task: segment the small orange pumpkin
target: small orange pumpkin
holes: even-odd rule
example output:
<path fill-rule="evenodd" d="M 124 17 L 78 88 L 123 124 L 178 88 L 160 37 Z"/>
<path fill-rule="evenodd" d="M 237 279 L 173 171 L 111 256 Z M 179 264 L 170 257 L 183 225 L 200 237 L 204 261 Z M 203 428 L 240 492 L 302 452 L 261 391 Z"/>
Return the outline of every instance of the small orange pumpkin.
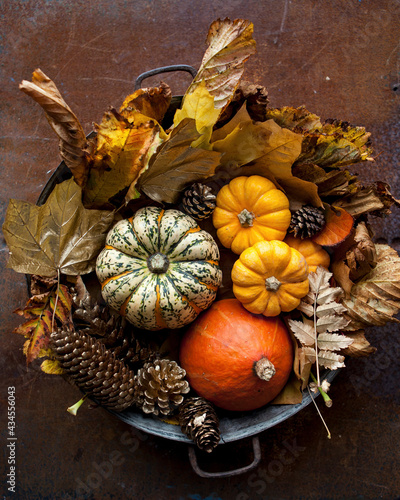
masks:
<path fill-rule="evenodd" d="M 216 207 L 213 213 L 213 223 L 217 231 L 217 235 L 223 246 L 230 248 L 234 253 L 239 254 L 244 250 L 259 241 L 266 240 L 283 240 L 290 223 L 291 215 L 289 208 L 289 200 L 283 192 L 277 189 L 271 181 L 258 175 L 247 177 L 243 176 L 235 178 L 227 185 L 223 186 L 216 196 Z"/>
<path fill-rule="evenodd" d="M 235 299 L 226 299 L 214 303 L 208 310 L 204 312 L 192 323 L 182 339 L 180 347 L 180 364 L 186 370 L 187 378 L 192 388 L 201 396 L 223 409 L 234 411 L 247 411 L 262 407 L 276 397 L 284 387 L 289 377 L 293 362 L 293 344 L 289 333 L 283 322 L 278 318 L 268 318 L 250 313 Z"/>
<path fill-rule="evenodd" d="M 287 244 L 291 247 L 299 251 L 305 258 L 309 268 L 309 272 L 315 272 L 318 266 L 322 266 L 328 269 L 330 262 L 330 257 L 327 251 L 322 248 L 321 246 L 309 239 L 304 239 L 296 238 L 290 235 L 287 235 L 284 241 Z"/>
<path fill-rule="evenodd" d="M 280 241 L 261 241 L 242 252 L 238 260 L 234 263 L 231 274 L 233 285 L 233 292 L 235 296 L 250 312 L 267 316 L 276 316 L 282 312 L 288 312 L 294 309 L 299 305 L 301 298 L 307 294 L 309 289 L 308 274 L 308 266 L 304 256 L 297 250 Z"/>

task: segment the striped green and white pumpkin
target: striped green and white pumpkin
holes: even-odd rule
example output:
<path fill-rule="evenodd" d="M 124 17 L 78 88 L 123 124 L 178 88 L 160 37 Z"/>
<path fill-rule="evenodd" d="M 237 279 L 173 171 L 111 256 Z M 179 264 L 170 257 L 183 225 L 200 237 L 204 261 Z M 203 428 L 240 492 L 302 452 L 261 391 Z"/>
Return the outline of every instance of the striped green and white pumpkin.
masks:
<path fill-rule="evenodd" d="M 115 309 L 137 327 L 150 330 L 179 328 L 193 321 L 199 313 L 209 307 L 215 298 L 222 279 L 222 273 L 219 267 L 219 251 L 217 245 L 211 235 L 199 227 L 193 218 L 177 210 L 165 210 L 155 207 L 145 207 L 136 212 L 133 217 L 119 222 L 113 227 L 107 236 L 105 247 L 99 255 L 96 264 L 96 272 L 102 287 L 102 296 L 109 306 Z"/>

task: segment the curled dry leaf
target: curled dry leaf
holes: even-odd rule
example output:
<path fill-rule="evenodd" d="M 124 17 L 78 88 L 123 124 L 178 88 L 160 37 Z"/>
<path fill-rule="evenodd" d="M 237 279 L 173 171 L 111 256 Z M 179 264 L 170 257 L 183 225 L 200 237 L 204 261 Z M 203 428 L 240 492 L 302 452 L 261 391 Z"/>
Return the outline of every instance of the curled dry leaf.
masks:
<path fill-rule="evenodd" d="M 252 120 L 262 122 L 267 120 L 268 91 L 265 87 L 247 82 L 241 81 L 234 94 L 231 101 L 224 109 L 219 117 L 218 121 L 215 126 L 216 130 L 224 125 L 234 117 L 240 109 L 244 106 Z"/>
<path fill-rule="evenodd" d="M 94 270 L 96 257 L 104 244 L 106 234 L 112 223 L 114 216 L 113 212 L 93 210 L 86 210 L 81 203 L 82 189 L 71 179 L 58 184 L 53 190 L 45 204 L 39 207 L 23 201 L 11 200 L 7 210 L 3 231 L 10 253 L 10 257 L 7 266 L 18 272 L 29 274 L 37 274 L 47 277 L 54 277 L 59 272 L 68 275 L 86 274 Z"/>
<path fill-rule="evenodd" d="M 356 284 L 351 289 L 350 297 L 342 300 L 342 304 L 347 308 L 347 315 L 351 322 L 345 329 L 352 331 L 365 328 L 367 326 L 382 326 L 388 322 L 400 322 L 394 317 L 400 310 L 400 258 L 395 250 L 387 245 L 375 244 L 377 262 L 376 266 Z"/>
<path fill-rule="evenodd" d="M 148 197 L 155 201 L 170 203 L 177 203 L 185 186 L 189 184 L 212 175 L 219 164 L 221 153 L 191 147 L 192 142 L 199 137 L 194 119 L 184 119 L 177 127 L 173 129 L 169 138 L 162 145 L 150 166 L 139 178 L 138 189 L 142 190 Z"/>
<path fill-rule="evenodd" d="M 360 222 L 355 229 L 355 232 L 353 237 L 354 243 L 346 253 L 346 263 L 350 270 L 349 277 L 354 283 L 366 275 L 377 265 L 377 258 L 375 246 L 365 222 Z"/>
<path fill-rule="evenodd" d="M 343 122 L 336 120 L 331 120 L 326 122 L 321 128 L 303 134 L 303 140 L 302 151 L 295 165 L 312 164 L 317 165 L 323 168 L 337 168 L 362 161 L 371 159 L 372 151 L 370 145 L 370 133 L 366 131 L 364 127 L 351 126 L 347 122 Z"/>
<path fill-rule="evenodd" d="M 341 351 L 343 355 L 351 357 L 366 357 L 376 352 L 377 349 L 371 345 L 365 337 L 364 330 L 359 330 L 352 332 L 346 332 L 346 336 L 354 341 L 350 345 Z"/>
<path fill-rule="evenodd" d="M 283 128 L 287 128 L 298 133 L 304 133 L 320 129 L 322 126 L 320 119 L 317 115 L 309 112 L 304 106 L 297 107 L 299 108 L 286 107 L 267 110 L 267 119 L 273 119 L 277 124 Z"/>
<path fill-rule="evenodd" d="M 320 166 L 312 164 L 305 164 L 303 165 L 297 165 L 293 166 L 292 171 L 293 175 L 303 180 L 315 183 L 318 188 L 318 193 L 321 198 L 328 197 L 339 197 L 341 198 L 349 194 L 357 193 L 361 188 L 358 180 L 357 175 L 351 174 L 347 169 L 339 170 L 331 170 L 327 172 Z"/>
<path fill-rule="evenodd" d="M 161 123 L 167 111 L 171 101 L 171 89 L 166 83 L 161 82 L 159 87 L 142 88 L 137 90 L 132 94 L 126 97 L 119 111 L 121 115 L 129 121 L 134 120 L 135 118 L 135 111 L 155 120 L 159 123 Z"/>
<path fill-rule="evenodd" d="M 43 73 L 40 69 L 36 69 L 32 76 L 32 82 L 23 80 L 18 88 L 33 98 L 44 110 L 49 123 L 60 139 L 60 153 L 62 158 L 67 166 L 71 171 L 76 181 L 79 186 L 84 186 L 86 182 L 88 174 L 88 162 L 85 154 L 86 138 L 82 127 L 75 115 L 66 103 L 60 93 L 53 81 Z"/>
<path fill-rule="evenodd" d="M 363 188 L 356 192 L 342 198 L 337 201 L 336 205 L 345 209 L 354 217 L 358 217 L 364 214 L 370 213 L 375 216 L 382 217 L 388 216 L 391 212 L 391 206 L 394 204 L 400 207 L 400 202 L 391 195 L 388 184 L 378 181 L 375 185 L 371 185 Z"/>
<path fill-rule="evenodd" d="M 244 70 L 244 64 L 251 54 L 255 53 L 255 42 L 252 37 L 253 29 L 253 24 L 247 20 L 239 19 L 232 21 L 227 18 L 223 20 L 219 19 L 213 22 L 210 27 L 207 38 L 207 43 L 208 47 L 204 55 L 198 72 L 192 83 L 189 87 L 184 97 L 184 105 L 187 96 L 191 94 L 203 80 L 207 89 L 214 98 L 215 107 L 221 111 L 231 100 Z"/>

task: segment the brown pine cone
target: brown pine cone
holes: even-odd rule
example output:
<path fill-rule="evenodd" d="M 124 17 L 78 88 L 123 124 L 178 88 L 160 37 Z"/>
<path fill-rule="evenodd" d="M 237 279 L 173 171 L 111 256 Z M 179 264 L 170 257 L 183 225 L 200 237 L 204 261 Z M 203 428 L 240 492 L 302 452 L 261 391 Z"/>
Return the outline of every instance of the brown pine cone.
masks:
<path fill-rule="evenodd" d="M 136 383 L 135 394 L 137 406 L 141 408 L 144 413 L 150 413 L 156 415 L 170 415 L 182 403 L 184 398 L 183 394 L 189 393 L 190 388 L 188 382 L 184 379 L 186 372 L 174 361 L 166 359 L 157 359 L 150 363 L 146 363 L 138 372 L 135 378 Z"/>
<path fill-rule="evenodd" d="M 302 239 L 312 237 L 321 231 L 325 225 L 325 218 L 323 209 L 311 206 L 305 206 L 300 209 L 292 213 L 290 225 L 288 231 L 294 233 L 293 236 Z"/>
<path fill-rule="evenodd" d="M 79 388 L 102 405 L 116 411 L 121 411 L 133 405 L 135 381 L 134 374 L 121 360 L 117 359 L 116 354 L 105 348 L 103 343 L 86 334 L 79 332 L 59 329 L 52 333 L 50 340 L 53 352 L 68 376 Z"/>
<path fill-rule="evenodd" d="M 199 449 L 203 450 L 209 453 L 217 446 L 220 440 L 219 421 L 218 417 L 211 403 L 201 397 L 191 397 L 186 399 L 179 409 L 179 422 L 183 433 L 195 442 Z"/>
<path fill-rule="evenodd" d="M 213 212 L 216 206 L 216 197 L 213 193 L 210 187 L 200 183 L 195 183 L 187 188 L 184 192 L 182 200 L 182 210 L 195 219 L 200 220 L 208 218 Z"/>

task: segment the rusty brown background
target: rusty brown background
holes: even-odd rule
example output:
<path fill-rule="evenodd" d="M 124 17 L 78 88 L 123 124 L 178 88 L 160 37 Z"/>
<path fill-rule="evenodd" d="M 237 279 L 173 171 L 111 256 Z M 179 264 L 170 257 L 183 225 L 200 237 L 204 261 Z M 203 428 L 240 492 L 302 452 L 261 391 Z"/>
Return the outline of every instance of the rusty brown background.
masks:
<path fill-rule="evenodd" d="M 373 134 L 376 162 L 359 168 L 364 179 L 390 182 L 394 195 L 400 198 L 399 166 L 400 8 L 399 0 L 255 0 L 178 1 L 174 0 L 4 0 L 0 2 L 1 36 L 1 177 L 0 190 L 1 222 L 10 197 L 35 202 L 45 183 L 58 164 L 58 143 L 39 106 L 18 90 L 18 83 L 39 67 L 54 80 L 88 134 L 110 104 L 117 107 L 132 90 L 136 76 L 145 70 L 169 64 L 188 64 L 198 67 L 205 49 L 205 38 L 209 26 L 216 17 L 247 18 L 254 22 L 258 53 L 247 62 L 245 78 L 268 87 L 272 106 L 303 104 L 323 118 L 340 118 L 368 128 Z M 64 410 L 80 398 L 80 392 L 59 378 L 43 374 L 36 365 L 26 368 L 22 350 L 23 338 L 10 334 L 19 321 L 11 312 L 27 300 L 25 277 L 5 268 L 8 252 L 1 238 L 1 353 L 0 358 L 1 492 L 7 499 L 67 499 L 71 498 L 110 499 L 244 500 L 273 499 L 392 499 L 400 497 L 399 404 L 400 338 L 397 326 L 369 330 L 369 338 L 379 351 L 368 360 L 349 360 L 332 386 L 333 407 L 321 409 L 333 435 L 330 441 L 313 405 L 280 425 L 261 434 L 262 463 L 255 471 L 230 479 L 200 479 L 189 466 L 186 445 L 138 433 L 100 408 L 90 410 L 86 404 L 74 418 Z M 17 483 L 15 495 L 7 491 L 6 402 L 8 386 L 16 387 L 17 411 Z M 251 461 L 250 440 L 219 447 L 211 457 L 200 456 L 201 466 L 213 471 L 236 467 Z M 389 218 L 375 224 L 377 237 L 400 249 L 399 210 Z M 189 74 L 168 74 L 163 77 L 176 95 L 181 94 L 190 81 Z M 159 83 L 158 76 L 147 83 Z"/>

